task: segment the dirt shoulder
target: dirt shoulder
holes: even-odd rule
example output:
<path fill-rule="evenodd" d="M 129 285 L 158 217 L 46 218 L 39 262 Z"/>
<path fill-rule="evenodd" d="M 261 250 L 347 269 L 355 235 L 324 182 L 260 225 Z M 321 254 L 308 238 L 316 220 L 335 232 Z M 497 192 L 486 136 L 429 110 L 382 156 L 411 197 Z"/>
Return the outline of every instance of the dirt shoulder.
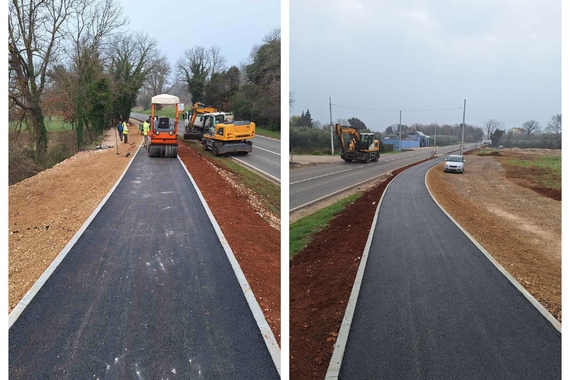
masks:
<path fill-rule="evenodd" d="M 119 155 L 116 150 L 114 130 L 110 131 L 102 145 L 110 145 L 109 149 L 82 152 L 35 176 L 9 187 L 9 310 L 10 312 L 61 251 L 109 192 L 123 172 L 139 147 L 142 137 L 135 125 L 139 122 L 133 121 L 128 144 L 118 142 Z M 255 201 L 255 195 L 242 185 L 231 172 L 215 165 L 206 158 L 209 152 L 200 157 L 183 142 L 179 142 L 179 155 L 198 185 L 235 255 L 277 340 L 280 341 L 280 233 L 277 219 Z M 222 204 L 214 201 L 214 195 L 222 193 L 227 201 Z M 237 225 L 248 227 L 239 229 L 239 234 L 235 233 Z"/>
<path fill-rule="evenodd" d="M 479 157 L 471 155 L 467 157 L 465 174 L 443 174 L 443 163 L 429 171 L 427 178 L 428 187 L 439 203 L 540 302 L 561 322 L 561 245 L 561 203 L 530 189 L 531 185 L 520 176 L 507 175 L 494 157 Z M 323 379 L 332 354 L 342 319 L 374 215 L 375 207 L 392 176 L 371 189 L 334 218 L 326 229 L 317 234 L 312 242 L 290 262 L 290 376 L 296 379 Z"/>

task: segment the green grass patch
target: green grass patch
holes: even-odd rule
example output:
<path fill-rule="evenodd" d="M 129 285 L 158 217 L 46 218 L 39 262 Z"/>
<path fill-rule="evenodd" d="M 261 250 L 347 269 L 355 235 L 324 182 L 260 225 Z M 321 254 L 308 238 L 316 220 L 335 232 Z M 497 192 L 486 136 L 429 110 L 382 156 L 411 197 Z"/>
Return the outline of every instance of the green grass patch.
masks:
<path fill-rule="evenodd" d="M 290 260 L 308 244 L 310 243 L 315 235 L 329 224 L 330 220 L 338 213 L 344 210 L 346 205 L 358 199 L 364 193 L 358 192 L 333 204 L 295 222 L 290 225 Z"/>
<path fill-rule="evenodd" d="M 72 130 L 72 126 L 61 118 L 57 117 L 52 117 L 51 120 L 46 117 L 44 120 L 45 125 L 48 132 L 52 132 L 65 131 Z M 9 126 L 10 130 L 15 130 L 17 127 L 17 123 L 11 122 L 10 121 Z"/>
<path fill-rule="evenodd" d="M 201 145 L 193 143 L 187 142 L 188 146 L 195 151 L 200 152 L 203 157 L 212 162 L 213 162 L 237 175 L 240 182 L 257 194 L 259 198 L 271 211 L 273 213 L 278 216 L 280 215 L 281 199 L 281 190 L 279 186 L 256 173 L 241 165 L 232 160 L 228 157 L 221 156 L 217 157 L 213 156 L 212 152 L 210 151 L 205 152 Z"/>
<path fill-rule="evenodd" d="M 49 131 L 57 131 L 68 130 L 72 130 L 72 125 L 66 122 L 62 119 L 58 117 L 53 117 L 50 121 L 47 117 L 45 120 L 46 129 Z"/>
<path fill-rule="evenodd" d="M 166 106 L 164 106 L 161 110 L 155 111 L 155 116 L 162 117 L 175 118 L 176 116 L 176 111 L 174 107 Z M 136 108 L 131 110 L 131 113 L 136 113 L 148 115 L 151 115 L 151 109 L 149 109 L 145 110 Z M 179 115 L 179 119 L 182 119 L 182 115 Z"/>
<path fill-rule="evenodd" d="M 515 159 L 504 160 L 502 163 L 507 171 L 524 171 L 524 176 L 532 182 L 550 188 L 558 190 L 561 189 L 562 165 L 562 160 L 561 156 L 534 156 L 526 155 L 524 161 L 519 158 Z"/>
<path fill-rule="evenodd" d="M 255 133 L 261 136 L 268 137 L 280 140 L 280 131 L 274 131 L 266 129 L 262 127 L 256 125 L 256 128 Z"/>

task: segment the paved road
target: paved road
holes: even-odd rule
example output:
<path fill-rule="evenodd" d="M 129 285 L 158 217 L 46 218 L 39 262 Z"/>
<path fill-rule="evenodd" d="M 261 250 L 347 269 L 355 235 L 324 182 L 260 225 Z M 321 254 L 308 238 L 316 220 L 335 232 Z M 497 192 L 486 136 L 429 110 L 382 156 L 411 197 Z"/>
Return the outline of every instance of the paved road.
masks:
<path fill-rule="evenodd" d="M 275 182 L 280 183 L 280 150 L 280 141 L 258 135 L 252 139 L 253 145 L 253 152 L 246 156 L 228 155 L 231 158 L 267 177 Z M 146 119 L 148 115 L 136 113 L 131 113 L 131 117 L 139 119 Z M 184 130 L 184 120 L 183 119 L 179 120 L 179 132 L 182 134 Z"/>
<path fill-rule="evenodd" d="M 252 139 L 253 143 L 253 152 L 245 156 L 230 156 L 235 160 L 245 165 L 250 167 L 278 183 L 280 183 L 280 169 L 281 165 L 280 160 L 280 140 L 268 138 L 257 135 Z"/>
<path fill-rule="evenodd" d="M 178 159 L 149 158 L 145 151 L 141 150 L 114 192 L 59 266 L 9 330 L 9 365 L 10 379 L 127 379 L 195 378 L 216 379 L 279 379 L 278 372 L 229 261 L 194 187 Z"/>
<path fill-rule="evenodd" d="M 381 155 L 378 162 L 364 163 L 346 163 L 339 156 L 337 163 L 325 164 L 290 170 L 290 211 L 292 212 L 326 198 L 346 189 L 354 187 L 361 183 L 379 176 L 387 172 L 430 157 L 434 148 L 394 154 L 385 154 Z M 437 155 L 450 153 L 454 147 L 437 147 Z M 457 150 L 457 144 L 454 149 Z"/>
<path fill-rule="evenodd" d="M 424 182 L 425 173 L 438 159 L 410 168 L 392 181 L 385 194 L 380 209 L 346 347 L 340 370 L 340 379 L 559 379 L 561 375 L 561 334 L 499 271 L 483 254 L 443 213 L 428 194 Z"/>

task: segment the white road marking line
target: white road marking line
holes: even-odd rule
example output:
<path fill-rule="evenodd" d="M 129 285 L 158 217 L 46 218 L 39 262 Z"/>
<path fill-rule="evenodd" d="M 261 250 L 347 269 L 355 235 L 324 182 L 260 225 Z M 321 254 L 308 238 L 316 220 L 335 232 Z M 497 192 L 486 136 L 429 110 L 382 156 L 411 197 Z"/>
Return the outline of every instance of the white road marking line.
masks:
<path fill-rule="evenodd" d="M 337 174 L 355 169 L 353 168 L 349 168 L 351 169 L 347 169 L 331 173 L 318 176 L 309 178 L 302 180 L 291 182 L 290 181 L 290 185 L 291 185 L 308 181 L 321 178 L 332 175 Z"/>
<path fill-rule="evenodd" d="M 278 183 L 280 183 L 280 179 L 262 170 L 235 157 L 231 156 L 230 157 L 230 158 L 241 163 L 241 164 L 254 170 L 272 179 Z"/>
<path fill-rule="evenodd" d="M 280 153 L 278 153 L 271 151 L 267 149 L 256 146 L 255 145 L 255 149 L 259 149 L 267 152 L 273 154 L 280 156 Z"/>

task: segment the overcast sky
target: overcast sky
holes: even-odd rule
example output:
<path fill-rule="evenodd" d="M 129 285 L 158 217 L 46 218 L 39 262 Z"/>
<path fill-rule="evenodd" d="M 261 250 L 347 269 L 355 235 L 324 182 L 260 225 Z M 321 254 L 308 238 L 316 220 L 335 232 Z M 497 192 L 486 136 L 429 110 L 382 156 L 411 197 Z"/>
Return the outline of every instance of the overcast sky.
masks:
<path fill-rule="evenodd" d="M 224 0 L 195 1 L 179 0 L 158 1 L 154 0 L 121 0 L 123 7 L 124 14 L 128 16 L 130 23 L 127 28 L 132 31 L 144 31 L 158 42 L 158 48 L 162 53 L 167 55 L 173 68 L 184 51 L 195 46 L 201 46 L 208 48 L 213 45 L 220 47 L 220 52 L 226 59 L 226 67 L 247 63 L 251 51 L 254 45 L 261 45 L 265 36 L 275 29 L 280 28 L 280 0 L 248 0 L 244 1 Z"/>
<path fill-rule="evenodd" d="M 290 88 L 295 100 L 290 111 L 292 115 L 299 115 L 308 108 L 313 119 L 324 124 L 330 122 L 329 101 L 332 97 L 332 120 L 358 117 L 372 130 L 384 131 L 386 127 L 399 121 L 398 110 L 402 110 L 402 124 L 423 123 L 456 124 L 462 122 L 463 102 L 466 98 L 466 123 L 479 126 L 489 119 L 503 121 L 507 129 L 520 126 L 527 120 L 534 119 L 544 128 L 554 114 L 561 113 L 561 3 L 557 0 L 534 1 L 526 0 L 475 0 L 471 1 L 429 0 L 361 0 L 357 1 L 327 0 L 290 0 Z"/>

